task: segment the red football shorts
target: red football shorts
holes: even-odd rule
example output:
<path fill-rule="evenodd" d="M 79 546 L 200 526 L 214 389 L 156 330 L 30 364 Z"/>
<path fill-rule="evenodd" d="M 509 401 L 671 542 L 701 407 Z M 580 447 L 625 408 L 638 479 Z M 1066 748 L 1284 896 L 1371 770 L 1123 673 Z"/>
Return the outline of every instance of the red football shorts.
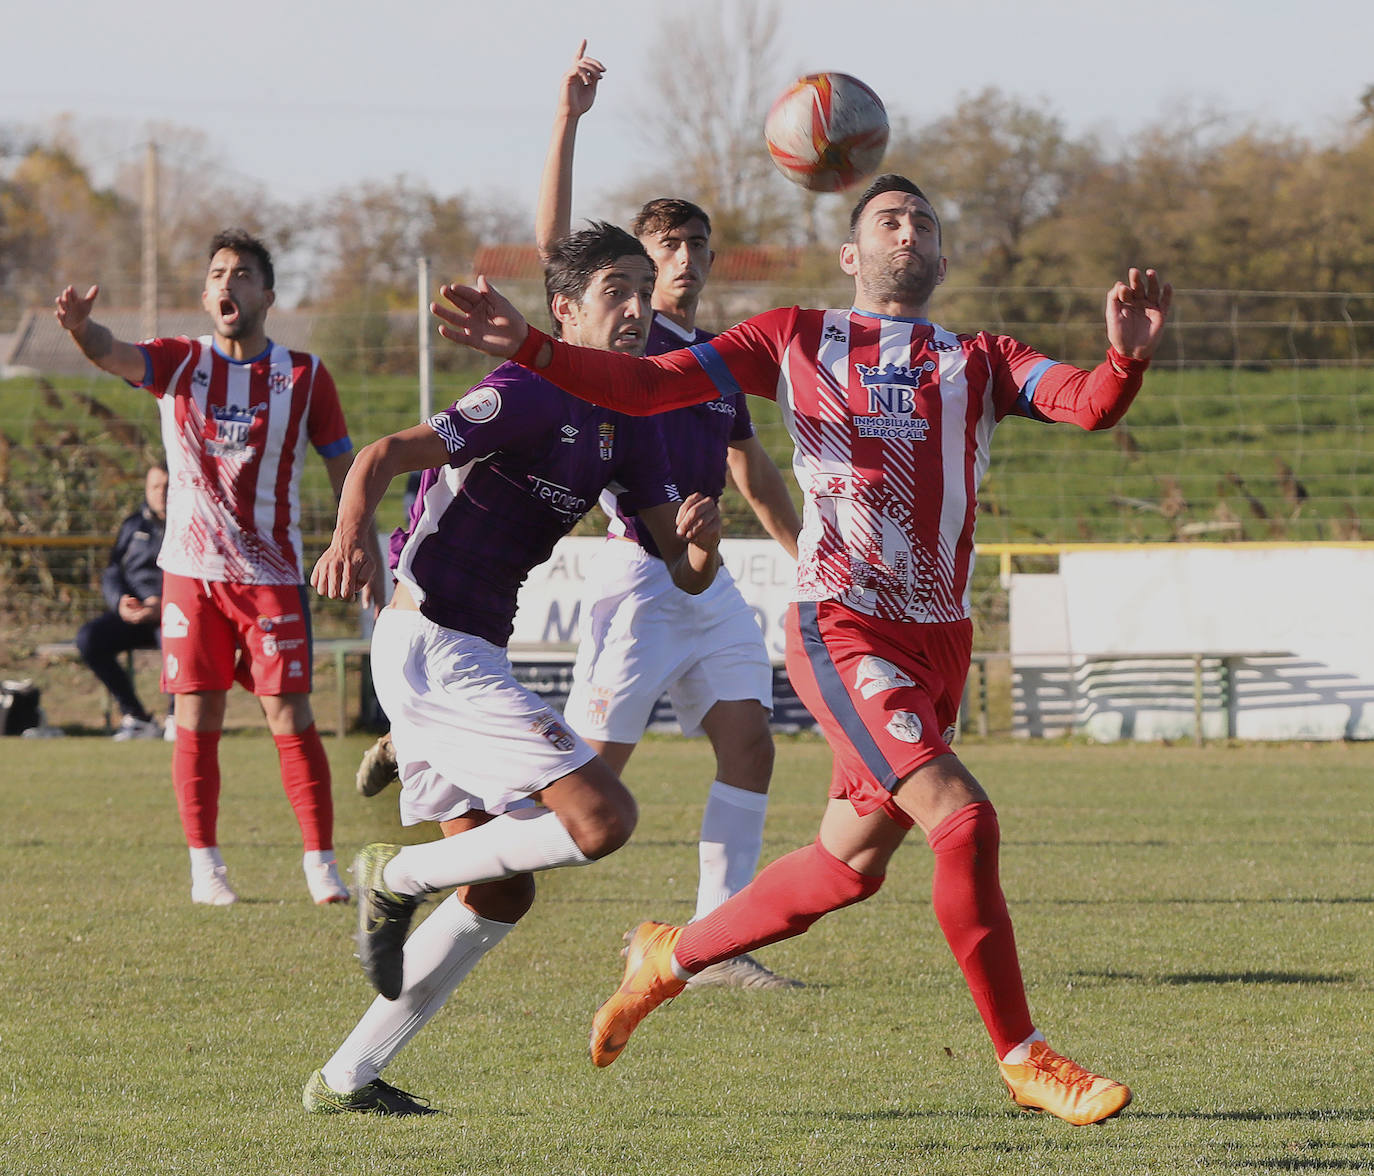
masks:
<path fill-rule="evenodd" d="M 972 624 L 970 620 L 939 624 L 884 620 L 861 614 L 835 601 L 793 603 L 786 620 L 786 664 L 792 687 L 820 726 L 833 751 L 834 767 L 829 796 L 849 799 L 860 816 L 882 809 L 909 829 L 912 822 L 893 802 L 892 789 L 920 766 L 950 751 L 971 656 Z"/>
<path fill-rule="evenodd" d="M 162 608 L 162 691 L 171 694 L 228 690 L 235 680 L 257 696 L 307 693 L 311 690 L 312 634 L 304 585 L 253 585 L 211 582 L 164 573 Z"/>

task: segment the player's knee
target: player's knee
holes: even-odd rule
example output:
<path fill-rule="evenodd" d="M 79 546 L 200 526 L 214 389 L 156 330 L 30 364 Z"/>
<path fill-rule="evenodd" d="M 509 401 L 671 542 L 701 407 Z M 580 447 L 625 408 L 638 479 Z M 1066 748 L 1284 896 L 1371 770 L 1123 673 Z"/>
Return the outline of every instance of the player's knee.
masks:
<path fill-rule="evenodd" d="M 589 859 L 598 860 L 616 851 L 627 843 L 636 827 L 638 815 L 637 806 L 631 794 L 622 785 L 618 792 L 606 796 L 593 817 L 578 824 L 578 828 L 570 831 L 580 850 Z"/>
<path fill-rule="evenodd" d="M 458 892 L 460 901 L 481 918 L 511 924 L 519 921 L 532 907 L 536 893 L 536 884 L 533 874 L 521 873 L 500 880 L 461 887 Z"/>
<path fill-rule="evenodd" d="M 718 778 L 750 791 L 767 792 L 775 761 L 775 747 L 765 716 L 756 727 L 752 725 L 727 746 L 717 749 Z"/>

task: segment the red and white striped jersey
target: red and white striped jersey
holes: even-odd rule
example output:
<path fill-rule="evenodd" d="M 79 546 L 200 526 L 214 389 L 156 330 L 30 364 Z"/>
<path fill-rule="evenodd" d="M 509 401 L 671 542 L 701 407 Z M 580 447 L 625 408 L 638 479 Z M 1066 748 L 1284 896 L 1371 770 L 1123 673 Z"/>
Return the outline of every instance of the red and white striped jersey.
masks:
<path fill-rule="evenodd" d="M 989 447 L 995 426 L 1009 414 L 1099 428 L 1115 423 L 1130 405 L 1147 363 L 1112 352 L 1092 373 L 1057 362 L 1005 335 L 958 335 L 926 320 L 882 316 L 851 310 L 792 309 L 767 311 L 690 350 L 639 360 L 555 344 L 553 361 L 539 373 L 583 398 L 630 413 L 657 412 L 738 389 L 776 399 L 795 447 L 793 468 L 804 497 L 796 599 L 837 600 L 864 614 L 895 620 L 950 622 L 968 617 L 978 486 L 989 465 Z M 542 338 L 528 340 L 520 356 L 535 353 Z"/>
<path fill-rule="evenodd" d="M 164 570 L 190 578 L 246 584 L 302 584 L 299 481 L 308 441 L 326 458 L 352 449 L 334 381 L 318 357 L 271 343 L 261 355 L 246 361 L 230 360 L 205 338 L 160 338 L 138 344 L 147 361 L 143 386 L 157 395 L 169 475 L 166 533 L 158 563 Z"/>

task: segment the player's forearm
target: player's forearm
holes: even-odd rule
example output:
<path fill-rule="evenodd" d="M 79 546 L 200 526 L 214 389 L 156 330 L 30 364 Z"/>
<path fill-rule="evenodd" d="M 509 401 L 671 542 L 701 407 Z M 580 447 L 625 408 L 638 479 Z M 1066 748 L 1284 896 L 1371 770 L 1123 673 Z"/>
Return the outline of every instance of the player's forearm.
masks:
<path fill-rule="evenodd" d="M 694 595 L 702 593 L 713 583 L 720 566 L 720 558 L 717 548 L 706 549 L 690 542 L 669 568 L 674 583 L 681 591 Z"/>
<path fill-rule="evenodd" d="M 81 326 L 69 332 L 79 348 L 87 358 L 98 365 L 112 353 L 114 342 L 114 336 L 108 328 L 88 318 Z"/>
<path fill-rule="evenodd" d="M 793 559 L 797 559 L 797 538 L 801 528 L 801 521 L 781 473 L 760 446 L 755 454 L 731 448 L 729 471 L 736 488 L 744 498 L 768 534 L 785 549 Z"/>
<path fill-rule="evenodd" d="M 1086 429 L 1096 431 L 1111 428 L 1122 419 L 1140 389 L 1149 360 L 1130 358 L 1109 347 L 1107 358 L 1090 372 L 1071 368 L 1062 378 L 1057 371 L 1047 375 L 1035 391 L 1034 408 L 1052 420 L 1076 424 Z"/>
<path fill-rule="evenodd" d="M 531 326 L 523 343 L 511 357 L 513 361 L 532 370 L 579 399 L 631 415 L 645 416 L 716 399 L 720 393 L 689 348 L 653 357 L 639 357 L 571 345 L 552 338 Z"/>
<path fill-rule="evenodd" d="M 375 546 L 375 513 L 393 478 L 399 471 L 393 458 L 389 456 L 387 443 L 391 438 L 382 438 L 359 451 L 349 469 L 338 497 L 339 503 L 334 538 L 339 545 L 354 548 L 360 547 L 371 555 Z M 370 536 L 372 546 L 367 545 Z"/>
<path fill-rule="evenodd" d="M 133 383 L 141 383 L 146 373 L 146 363 L 143 351 L 136 346 L 116 339 L 108 328 L 87 318 L 80 326 L 68 332 L 80 350 L 90 361 L 103 370 Z"/>
<path fill-rule="evenodd" d="M 556 117 L 542 175 L 535 216 L 535 241 L 542 260 L 547 260 L 554 243 L 569 233 L 571 226 L 572 175 L 577 119 L 563 110 Z"/>

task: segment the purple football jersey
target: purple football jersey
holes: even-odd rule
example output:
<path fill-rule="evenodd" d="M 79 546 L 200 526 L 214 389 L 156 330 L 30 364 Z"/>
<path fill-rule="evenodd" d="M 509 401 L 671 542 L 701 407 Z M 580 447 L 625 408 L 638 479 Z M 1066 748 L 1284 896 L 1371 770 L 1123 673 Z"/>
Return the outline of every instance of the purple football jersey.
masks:
<path fill-rule="evenodd" d="M 726 484 L 726 456 L 729 443 L 747 439 L 755 434 L 744 394 L 736 391 L 709 402 L 677 409 L 649 418 L 659 425 L 675 485 L 684 497 L 697 492 L 719 498 Z M 645 354 L 657 355 L 707 341 L 715 336 L 699 329 L 689 334 L 658 313 L 654 314 Z M 611 516 L 610 532 L 636 541 L 649 555 L 661 556 L 646 528 L 633 519 L 630 503 L 622 507 L 616 497 L 603 493 L 600 506 Z"/>
<path fill-rule="evenodd" d="M 580 401 L 527 369 L 506 362 L 429 424 L 448 446 L 450 465 L 424 472 L 406 533 L 392 540 L 397 578 L 411 587 L 423 614 L 435 623 L 505 646 L 512 632 L 518 590 L 532 568 L 548 559 L 554 546 L 609 487 L 631 512 L 679 500 L 654 418 L 633 418 Z"/>

